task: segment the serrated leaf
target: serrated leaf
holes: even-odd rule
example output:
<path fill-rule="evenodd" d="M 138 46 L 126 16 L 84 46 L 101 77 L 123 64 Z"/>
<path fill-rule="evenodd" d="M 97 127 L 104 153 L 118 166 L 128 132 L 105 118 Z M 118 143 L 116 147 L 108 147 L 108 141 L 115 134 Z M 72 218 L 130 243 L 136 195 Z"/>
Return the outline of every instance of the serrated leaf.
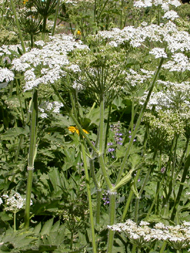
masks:
<path fill-rule="evenodd" d="M 43 225 L 41 232 L 41 235 L 46 235 L 44 234 L 49 235 L 50 231 L 52 227 L 54 218 L 53 218 L 49 220 Z"/>
<path fill-rule="evenodd" d="M 37 227 L 36 225 L 33 232 L 37 234 L 39 234 L 41 229 L 41 221 L 38 225 L 37 223 Z"/>
<path fill-rule="evenodd" d="M 60 226 L 60 220 L 58 220 L 52 227 L 51 232 L 58 231 L 58 230 Z"/>
<path fill-rule="evenodd" d="M 48 173 L 51 182 L 55 191 L 59 191 L 61 186 L 60 180 L 60 176 L 57 168 L 52 168 L 49 174 Z"/>

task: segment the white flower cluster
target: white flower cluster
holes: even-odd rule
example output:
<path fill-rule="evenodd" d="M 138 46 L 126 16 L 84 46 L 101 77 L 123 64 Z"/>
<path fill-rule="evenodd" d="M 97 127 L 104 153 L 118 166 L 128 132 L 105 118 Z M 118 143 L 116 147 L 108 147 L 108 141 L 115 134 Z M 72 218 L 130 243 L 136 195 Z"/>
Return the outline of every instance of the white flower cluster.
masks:
<path fill-rule="evenodd" d="M 155 56 L 155 58 L 167 58 L 167 54 L 165 52 L 164 48 L 153 48 L 149 53 Z"/>
<path fill-rule="evenodd" d="M 136 71 L 132 69 L 128 69 L 130 70 L 126 73 L 126 77 L 125 79 L 127 83 L 130 87 L 133 86 L 131 87 L 136 87 L 136 86 L 138 87 L 139 85 L 144 83 L 154 75 L 154 71 L 149 71 L 144 69 L 140 69 L 140 73 L 139 73 Z"/>
<path fill-rule="evenodd" d="M 160 5 L 161 7 L 164 11 L 168 11 L 169 9 L 169 5 L 173 5 L 173 6 L 177 7 L 181 5 L 181 2 L 177 0 L 139 0 L 134 2 L 134 7 L 140 8 L 144 8 L 149 7 L 156 6 Z"/>
<path fill-rule="evenodd" d="M 13 53 L 13 51 L 17 53 L 18 55 L 18 47 L 22 52 L 22 46 L 19 44 L 15 44 L 17 45 L 2 45 L 0 48 L 0 56 L 7 55 L 12 55 Z M 30 48 L 26 48 L 26 51 L 30 50 L 28 49 Z"/>
<path fill-rule="evenodd" d="M 122 232 L 124 232 L 129 239 L 134 242 L 143 246 L 143 244 L 154 241 L 166 241 L 171 244 L 172 247 L 180 249 L 181 248 L 186 248 L 190 246 L 190 222 L 185 222 L 181 225 L 171 226 L 167 226 L 162 223 L 158 223 L 152 228 L 150 227 L 148 222 L 141 221 L 139 225 L 138 225 L 134 222 L 132 220 L 128 220 L 124 223 L 120 223 L 107 227 L 113 231 Z"/>
<path fill-rule="evenodd" d="M 169 71 L 178 72 L 183 72 L 187 70 L 190 70 L 190 65 L 189 58 L 182 53 L 177 53 L 172 56 L 173 60 L 167 62 L 167 63 L 161 66 L 165 69 L 168 69 Z"/>
<path fill-rule="evenodd" d="M 179 18 L 179 15 L 177 14 L 178 13 L 173 10 L 169 10 L 171 11 L 167 11 L 164 15 L 163 18 L 169 19 L 173 21 L 174 20 L 177 18 Z"/>
<path fill-rule="evenodd" d="M 132 47 L 136 47 L 143 46 L 146 48 L 146 41 L 148 40 L 151 42 L 158 42 L 163 44 L 163 45 L 167 44 L 167 49 L 173 53 L 186 52 L 190 51 L 190 33 L 183 31 L 179 31 L 176 26 L 172 21 L 168 21 L 165 25 L 161 24 L 160 26 L 153 24 L 146 26 L 137 27 L 129 26 L 126 27 L 121 30 L 117 28 L 115 28 L 110 31 L 100 31 L 96 36 L 103 39 L 109 40 L 109 45 L 114 47 L 117 45 L 118 46 L 128 41 Z M 166 57 L 166 54 L 164 54 L 164 49 L 160 48 L 160 54 L 163 50 L 162 56 Z M 185 60 L 186 56 L 184 54 L 185 65 L 187 65 Z M 184 65 L 182 60 L 180 63 Z M 189 58 L 188 61 L 189 63 Z"/>
<path fill-rule="evenodd" d="M 151 109 L 154 107 L 156 111 L 168 109 L 173 109 L 176 111 L 177 108 L 178 112 L 183 111 L 185 107 L 186 109 L 190 107 L 190 82 L 175 83 L 168 81 L 163 81 L 159 80 L 156 82 L 163 86 L 164 91 L 152 92 L 150 99 L 148 103 L 147 108 Z M 145 102 L 147 95 L 147 91 L 142 98 L 141 96 L 141 99 L 140 104 L 142 104 Z"/>
<path fill-rule="evenodd" d="M 0 204 L 4 204 L 6 212 L 7 211 L 9 211 L 16 212 L 23 208 L 24 208 L 24 207 L 26 200 L 26 199 L 21 196 L 18 192 L 13 193 L 15 194 L 12 193 L 9 197 L 7 194 L 2 195 L 2 197 L 0 199 Z M 32 205 L 32 201 L 31 200 L 30 205 Z"/>
<path fill-rule="evenodd" d="M 64 106 L 63 103 L 56 101 L 52 102 L 46 102 L 42 104 L 39 108 L 39 110 L 41 113 L 40 117 L 43 118 L 47 118 L 48 116 L 47 112 L 60 113 L 60 108 Z"/>
<path fill-rule="evenodd" d="M 61 35 L 54 37 L 50 37 L 50 41 L 44 44 L 40 42 L 36 44 L 43 46 L 42 49 L 34 48 L 31 51 L 24 54 L 18 59 L 14 59 L 12 62 L 13 66 L 12 69 L 21 72 L 25 72 L 24 76 L 25 80 L 25 84 L 24 91 L 30 90 L 34 87 L 38 86 L 41 83 L 45 84 L 52 83 L 58 80 L 66 74 L 62 69 L 62 66 L 70 64 L 67 57 L 67 53 L 71 51 L 76 48 L 81 49 L 88 49 L 88 46 L 82 45 L 82 41 L 75 41 L 73 36 L 61 34 Z M 40 68 L 40 73 L 38 72 Z"/>
<path fill-rule="evenodd" d="M 9 82 L 13 80 L 14 80 L 14 73 L 8 69 L 6 68 L 0 68 L 0 82 Z"/>

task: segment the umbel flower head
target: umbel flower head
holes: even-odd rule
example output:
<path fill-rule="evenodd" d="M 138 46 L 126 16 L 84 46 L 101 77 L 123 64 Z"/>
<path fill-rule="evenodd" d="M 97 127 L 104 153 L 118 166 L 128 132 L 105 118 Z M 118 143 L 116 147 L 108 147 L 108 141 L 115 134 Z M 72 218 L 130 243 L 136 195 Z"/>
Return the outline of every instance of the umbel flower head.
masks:
<path fill-rule="evenodd" d="M 144 247 L 148 245 L 150 243 L 156 241 L 166 241 L 175 249 L 181 250 L 183 248 L 189 248 L 190 244 L 190 235 L 189 231 L 190 227 L 190 223 L 189 222 L 185 222 L 181 225 L 172 226 L 166 225 L 162 223 L 158 223 L 153 227 L 150 226 L 150 223 L 143 221 L 142 220 L 138 226 L 136 223 L 129 219 L 124 223 L 120 223 L 110 226 L 107 227 L 113 231 L 116 231 L 120 233 L 122 232 L 129 238 L 131 242 L 137 244 L 139 248 L 140 247 Z"/>
<path fill-rule="evenodd" d="M 63 71 L 62 67 L 69 64 L 69 60 L 68 59 L 67 54 L 75 48 L 85 49 L 84 48 L 88 49 L 88 46 L 82 45 L 81 41 L 76 42 L 73 36 L 61 34 L 56 37 L 50 37 L 50 41 L 42 45 L 41 49 L 37 48 L 33 48 L 31 51 L 24 54 L 19 58 L 12 61 L 13 66 L 12 69 L 18 72 L 25 73 L 24 78 L 25 82 L 24 91 L 30 90 L 36 87 L 40 84 L 44 84 L 46 85 L 51 83 L 52 84 L 57 81 L 61 79 L 65 75 L 65 71 Z"/>
<path fill-rule="evenodd" d="M 124 74 L 123 71 L 126 60 L 126 53 L 124 49 L 117 50 L 117 48 L 113 49 L 113 47 L 108 44 L 103 43 L 94 37 L 88 38 L 92 45 L 90 50 L 83 50 L 77 49 L 72 52 L 70 60 L 73 63 L 72 67 L 78 65 L 78 71 L 74 71 L 69 73 L 73 82 L 72 87 L 80 90 L 82 89 L 87 91 L 92 97 L 98 101 L 100 96 L 104 96 L 106 102 L 114 99 L 114 97 L 119 91 L 123 90 L 124 78 L 123 79 Z"/>
<path fill-rule="evenodd" d="M 5 209 L 6 211 L 17 212 L 21 209 L 23 209 L 25 205 L 26 199 L 21 196 L 18 192 L 11 192 L 11 194 L 10 195 L 4 194 L 0 199 L 0 204 L 4 204 Z M 32 205 L 32 201 L 31 200 L 30 205 Z"/>

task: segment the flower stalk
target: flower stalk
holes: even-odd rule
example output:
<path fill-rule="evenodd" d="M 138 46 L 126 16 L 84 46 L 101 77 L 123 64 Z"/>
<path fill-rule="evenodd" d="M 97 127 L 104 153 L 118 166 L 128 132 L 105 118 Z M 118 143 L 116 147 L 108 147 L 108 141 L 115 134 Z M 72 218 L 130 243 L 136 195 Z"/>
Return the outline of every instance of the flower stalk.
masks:
<path fill-rule="evenodd" d="M 90 181 L 88 173 L 87 160 L 86 154 L 85 152 L 85 148 L 83 144 L 81 144 L 82 153 L 83 159 L 84 168 L 85 172 L 86 184 L 87 193 L 88 197 L 89 208 L 90 216 L 90 224 L 91 228 L 92 240 L 93 253 L 94 253 L 98 252 L 96 250 L 96 242 L 95 238 L 94 223 L 93 212 L 92 203 L 90 187 Z"/>
<path fill-rule="evenodd" d="M 34 166 L 34 162 L 36 155 L 37 150 L 36 145 L 37 131 L 37 127 L 38 107 L 38 98 L 37 91 L 34 87 L 33 94 L 31 109 L 31 117 L 30 136 L 30 144 L 29 151 L 28 166 L 27 168 L 28 172 L 27 185 L 26 198 L 25 217 L 25 228 L 27 228 L 29 227 L 30 215 L 30 209 L 31 197 L 32 185 Z"/>

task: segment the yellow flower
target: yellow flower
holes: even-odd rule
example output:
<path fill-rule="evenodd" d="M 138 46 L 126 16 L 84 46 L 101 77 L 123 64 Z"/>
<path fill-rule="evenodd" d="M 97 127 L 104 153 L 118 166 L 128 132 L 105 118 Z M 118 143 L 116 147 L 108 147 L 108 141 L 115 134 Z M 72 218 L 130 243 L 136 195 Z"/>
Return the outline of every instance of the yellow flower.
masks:
<path fill-rule="evenodd" d="M 23 3 L 24 4 L 25 4 L 30 0 L 24 0 Z"/>
<path fill-rule="evenodd" d="M 72 133 L 76 132 L 79 136 L 79 132 L 78 128 L 74 127 L 75 126 L 71 126 L 67 128 L 69 129 L 68 130 Z M 83 128 L 83 132 L 87 134 L 89 134 L 89 132 L 84 129 Z"/>
<path fill-rule="evenodd" d="M 77 32 L 77 35 L 81 35 L 81 31 L 79 29 Z"/>

